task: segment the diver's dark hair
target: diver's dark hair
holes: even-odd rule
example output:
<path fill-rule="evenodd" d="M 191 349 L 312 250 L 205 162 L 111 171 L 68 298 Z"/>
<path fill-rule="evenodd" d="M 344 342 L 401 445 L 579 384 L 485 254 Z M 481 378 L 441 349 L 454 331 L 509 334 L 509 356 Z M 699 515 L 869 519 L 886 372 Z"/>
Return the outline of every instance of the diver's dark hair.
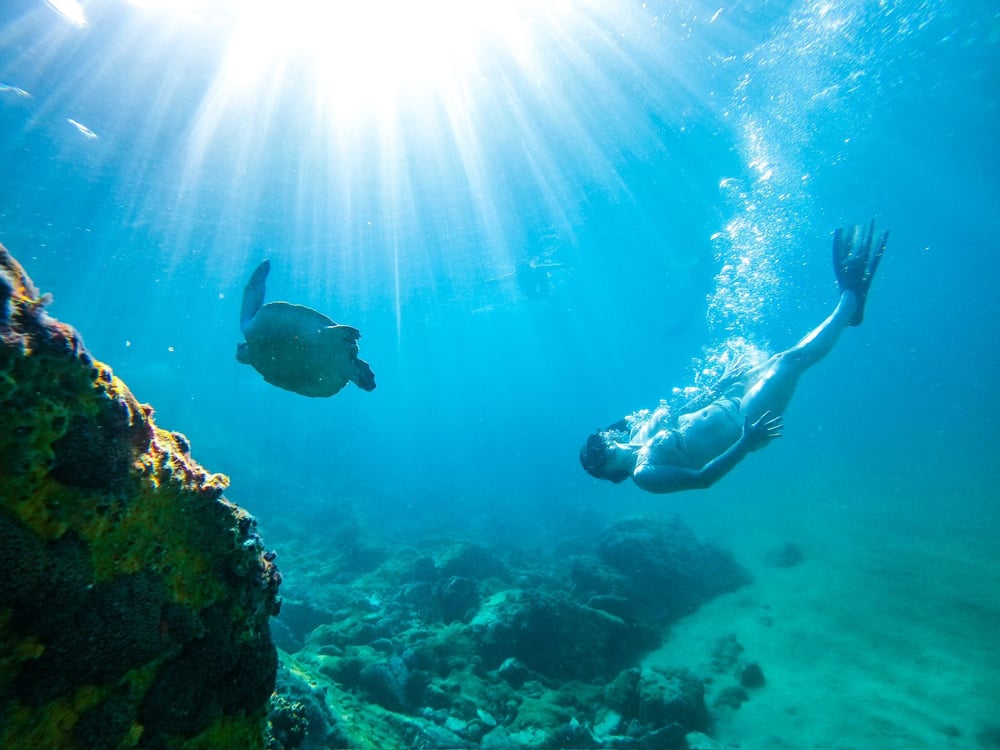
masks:
<path fill-rule="evenodd" d="M 610 472 L 605 468 L 609 458 L 609 450 L 606 437 L 603 432 L 596 432 L 588 437 L 586 444 L 581 448 L 579 456 L 581 464 L 588 473 L 596 478 L 609 480 L 615 483 L 619 483 L 630 477 L 630 472 L 625 469 L 619 469 Z"/>

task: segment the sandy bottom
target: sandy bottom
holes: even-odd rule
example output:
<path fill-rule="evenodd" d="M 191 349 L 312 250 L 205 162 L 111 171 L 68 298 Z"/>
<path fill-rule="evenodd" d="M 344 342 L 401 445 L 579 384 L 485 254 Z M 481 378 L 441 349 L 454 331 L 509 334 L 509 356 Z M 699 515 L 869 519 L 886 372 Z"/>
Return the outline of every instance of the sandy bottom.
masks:
<path fill-rule="evenodd" d="M 712 672 L 711 654 L 718 639 L 733 633 L 744 648 L 744 659 L 760 663 L 767 681 L 738 709 L 720 708 L 713 735 L 726 746 L 749 750 L 821 748 L 852 750 L 920 748 L 1000 748 L 1000 539 L 988 528 L 947 529 L 923 517 L 919 527 L 889 529 L 879 522 L 828 524 L 791 538 L 802 550 L 806 560 L 792 568 L 765 567 L 762 548 L 738 550 L 736 555 L 755 573 L 755 584 L 716 600 L 675 626 L 669 643 L 646 659 L 649 665 L 688 665 L 703 677 L 713 677 L 706 698 L 710 705 L 720 689 L 737 685 L 733 674 Z"/>

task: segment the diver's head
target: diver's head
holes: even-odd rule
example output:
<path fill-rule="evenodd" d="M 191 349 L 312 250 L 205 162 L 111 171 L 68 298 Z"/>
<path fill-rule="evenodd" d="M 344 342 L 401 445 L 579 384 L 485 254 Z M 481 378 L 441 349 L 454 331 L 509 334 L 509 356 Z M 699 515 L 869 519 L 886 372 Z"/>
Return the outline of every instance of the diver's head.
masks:
<path fill-rule="evenodd" d="M 580 450 L 580 462 L 584 469 L 591 475 L 597 478 L 619 483 L 629 478 L 632 473 L 632 468 L 622 455 L 623 449 L 609 435 L 607 431 L 598 431 L 588 437 L 586 444 Z"/>

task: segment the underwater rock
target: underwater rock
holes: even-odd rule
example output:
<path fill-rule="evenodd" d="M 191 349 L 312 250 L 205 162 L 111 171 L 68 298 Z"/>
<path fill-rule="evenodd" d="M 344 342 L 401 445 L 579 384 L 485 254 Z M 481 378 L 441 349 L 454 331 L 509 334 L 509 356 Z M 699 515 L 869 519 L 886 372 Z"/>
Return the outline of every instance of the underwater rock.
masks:
<path fill-rule="evenodd" d="M 531 672 L 526 665 L 514 657 L 510 657 L 503 661 L 497 671 L 499 676 L 515 689 L 520 688 L 527 680 L 531 676 Z"/>
<path fill-rule="evenodd" d="M 477 586 L 473 580 L 459 576 L 452 576 L 441 585 L 439 592 L 442 619 L 447 623 L 459 620 L 465 622 L 471 619 L 479 605 L 480 600 Z"/>
<path fill-rule="evenodd" d="M 402 658 L 407 667 L 412 670 L 421 670 L 427 672 L 434 672 L 438 671 L 440 663 L 439 657 L 431 647 L 423 644 L 417 644 L 416 646 L 405 648 L 402 654 Z"/>
<path fill-rule="evenodd" d="M 326 583 L 317 578 L 307 596 L 332 614 L 327 623 L 312 629 L 300 651 L 282 658 L 295 661 L 308 680 L 324 687 L 327 704 L 341 720 L 339 726 L 349 747 L 379 747 L 392 750 L 416 747 L 470 747 L 529 750 L 584 746 L 642 750 L 685 748 L 685 734 L 706 728 L 708 716 L 702 683 L 684 670 L 645 670 L 634 668 L 642 654 L 657 645 L 664 629 L 643 620 L 643 601 L 635 596 L 636 576 L 618 570 L 594 555 L 579 555 L 571 575 L 566 554 L 507 556 L 477 545 L 428 540 L 407 542 L 373 572 L 342 579 L 339 566 L 328 567 Z M 694 539 L 686 529 L 676 537 Z"/>
<path fill-rule="evenodd" d="M 427 585 L 433 582 L 437 579 L 438 573 L 435 562 L 430 556 L 422 556 L 413 561 L 412 568 L 412 575 L 413 581 Z"/>
<path fill-rule="evenodd" d="M 729 672 L 735 669 L 741 658 L 744 648 L 735 634 L 731 633 L 717 639 L 710 652 L 712 669 L 716 672 L 721 673 Z"/>
<path fill-rule="evenodd" d="M 623 606 L 626 602 L 629 609 L 633 611 L 637 609 L 637 605 L 629 599 L 614 592 L 626 591 L 632 587 L 628 578 L 614 570 L 592 555 L 585 554 L 572 557 L 570 575 L 574 590 L 578 595 L 588 597 L 588 599 L 603 598 L 617 598 L 623 603 L 618 606 Z"/>
<path fill-rule="evenodd" d="M 409 747 L 418 748 L 438 748 L 450 750 L 460 750 L 464 748 L 472 748 L 474 745 L 446 727 L 441 726 L 428 722 L 422 722 L 411 719 L 408 723 L 406 736 L 411 737 Z"/>
<path fill-rule="evenodd" d="M 419 689 L 415 689 L 413 675 L 401 658 L 393 657 L 387 660 L 366 665 L 359 673 L 358 684 L 372 701 L 391 711 L 408 711 L 414 708 L 414 695 L 422 692 L 422 684 Z"/>
<path fill-rule="evenodd" d="M 601 744 L 586 725 L 574 718 L 555 729 L 550 741 L 551 748 L 563 748 L 571 750 L 589 750 L 600 748 Z"/>
<path fill-rule="evenodd" d="M 763 671 L 759 664 L 755 662 L 747 662 L 740 669 L 738 675 L 738 679 L 741 685 L 746 688 L 756 688 L 763 687 L 765 683 L 765 679 Z"/>
<path fill-rule="evenodd" d="M 255 531 L 256 520 L 221 496 L 229 480 L 207 472 L 191 458 L 186 437 L 157 428 L 150 407 L 139 404 L 122 381 L 88 354 L 77 332 L 44 312 L 47 302 L 7 250 L 0 245 L 0 542 L 13 571 L 0 580 L 0 747 L 81 750 L 148 748 L 264 747 L 263 731 L 278 660 L 269 632 L 269 618 L 278 611 L 280 575 Z"/>
<path fill-rule="evenodd" d="M 645 669 L 641 670 L 638 686 L 638 719 L 646 724 L 658 727 L 676 723 L 690 731 L 704 731 L 708 729 L 709 717 L 704 698 L 704 688 L 702 682 L 687 669 Z"/>
<path fill-rule="evenodd" d="M 631 734 L 639 736 L 673 726 L 682 729 L 680 736 L 687 732 L 706 730 L 710 721 L 705 701 L 703 683 L 687 669 L 666 669 L 632 668 L 622 672 L 604 688 L 604 698 L 607 704 L 619 712 L 625 720 L 633 720 Z"/>
<path fill-rule="evenodd" d="M 631 668 L 622 671 L 604 687 L 603 694 L 605 703 L 625 717 L 635 717 L 638 713 L 638 688 L 641 671 L 637 668 Z"/>
<path fill-rule="evenodd" d="M 644 750 L 687 750 L 685 736 L 685 729 L 681 724 L 671 723 L 665 726 L 660 727 L 642 736 L 640 742 L 640 747 Z"/>
<path fill-rule="evenodd" d="M 485 735 L 480 742 L 480 750 L 521 750 L 521 746 L 513 740 L 503 726 L 498 726 Z"/>
<path fill-rule="evenodd" d="M 633 601 L 625 597 L 610 595 L 596 595 L 590 597 L 586 603 L 587 606 L 595 609 L 599 609 L 627 621 L 633 619 L 637 616 L 636 606 Z"/>
<path fill-rule="evenodd" d="M 574 601 L 565 593 L 541 590 L 510 590 L 499 593 L 483 604 L 470 626 L 481 642 L 480 654 L 487 669 L 495 669 L 512 656 L 529 668 L 548 677 L 568 680 L 599 681 L 613 675 L 643 648 L 644 641 L 636 639 L 637 632 L 620 619 L 603 611 L 589 608 Z"/>
<path fill-rule="evenodd" d="M 619 519 L 601 535 L 597 552 L 602 562 L 614 571 L 605 575 L 615 588 L 593 590 L 592 594 L 615 595 L 633 600 L 639 613 L 651 622 L 669 622 L 689 613 L 713 597 L 735 590 L 751 581 L 749 573 L 726 552 L 700 539 L 677 517 L 636 516 Z M 591 586 L 599 578 L 592 570 L 588 579 Z"/>
<path fill-rule="evenodd" d="M 315 628 L 333 620 L 333 613 L 304 601 L 293 601 L 283 598 L 280 614 L 272 625 L 284 626 L 282 631 L 274 627 L 275 642 L 279 647 L 287 651 L 298 651 L 304 644 L 306 639 Z M 282 640 L 278 641 L 278 632 L 282 632 Z"/>
<path fill-rule="evenodd" d="M 436 569 L 441 577 L 457 576 L 477 580 L 481 580 L 493 577 L 506 581 L 511 577 L 506 566 L 488 549 L 479 545 L 464 543 L 459 543 L 450 547 L 439 556 L 436 562 Z"/>
<path fill-rule="evenodd" d="M 268 718 L 267 750 L 325 750 L 350 747 L 326 701 L 325 690 L 308 685 L 300 675 L 282 665 L 279 669 L 274 695 L 272 695 Z"/>
<path fill-rule="evenodd" d="M 404 584 L 400 589 L 398 596 L 401 602 L 423 613 L 428 616 L 439 603 L 435 599 L 436 585 L 425 580 Z"/>
<path fill-rule="evenodd" d="M 977 734 L 976 738 L 980 746 L 986 750 L 995 750 L 1000 748 L 1000 724 L 992 723 L 982 728 Z"/>

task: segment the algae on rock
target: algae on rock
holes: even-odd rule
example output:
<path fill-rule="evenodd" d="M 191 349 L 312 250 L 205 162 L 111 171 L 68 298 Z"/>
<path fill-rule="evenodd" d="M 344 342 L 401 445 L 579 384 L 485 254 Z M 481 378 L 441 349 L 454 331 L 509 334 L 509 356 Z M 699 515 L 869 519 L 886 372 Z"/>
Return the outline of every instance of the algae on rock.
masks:
<path fill-rule="evenodd" d="M 205 471 L 191 456 L 185 436 L 156 427 L 151 407 L 140 404 L 109 367 L 91 358 L 76 331 L 45 313 L 49 298 L 40 294 L 13 256 L 0 244 L 0 541 L 9 562 L 8 573 L 0 578 L 0 748 L 102 749 L 139 748 L 203 749 L 264 747 L 263 731 L 278 664 L 268 619 L 278 611 L 280 575 L 255 531 L 256 519 L 223 497 L 228 478 Z"/>

